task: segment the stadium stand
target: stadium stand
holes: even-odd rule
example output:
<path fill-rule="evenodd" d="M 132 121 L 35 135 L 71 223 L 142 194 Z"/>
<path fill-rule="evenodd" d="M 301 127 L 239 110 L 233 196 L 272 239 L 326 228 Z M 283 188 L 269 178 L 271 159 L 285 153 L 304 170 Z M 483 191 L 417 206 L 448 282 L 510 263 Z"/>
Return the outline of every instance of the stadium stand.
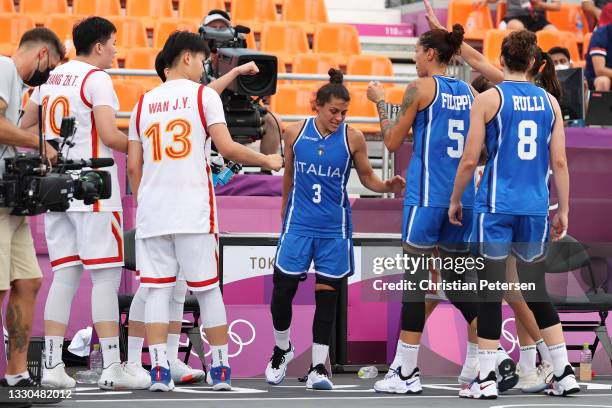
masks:
<path fill-rule="evenodd" d="M 301 25 L 296 23 L 275 22 L 265 24 L 261 36 L 261 51 L 271 53 L 281 57 L 284 61 L 288 62 L 293 61 L 293 56 L 298 53 L 305 53 L 309 52 L 309 48 L 306 33 Z"/>
<path fill-rule="evenodd" d="M 158 49 L 144 47 L 142 48 L 134 48 L 130 49 L 125 58 L 125 68 L 130 69 L 150 69 L 154 66 L 156 57 L 159 51 Z M 146 91 L 150 90 L 162 83 L 156 75 L 155 77 L 141 77 L 137 78 L 137 81 L 142 84 Z M 132 77 L 124 77 L 125 80 L 134 78 Z"/>
<path fill-rule="evenodd" d="M 215 9 L 225 9 L 225 4 L 223 0 L 182 0 L 179 2 L 178 15 L 180 18 L 184 18 L 193 19 L 201 21 L 203 17 L 207 15 L 210 10 Z"/>
<path fill-rule="evenodd" d="M 447 29 L 451 30 L 453 25 L 457 23 L 462 25 L 465 30 L 465 38 L 475 40 L 483 40 L 487 30 L 493 29 L 493 23 L 488 5 L 478 7 L 474 6 L 472 0 L 450 0 L 448 7 Z"/>
<path fill-rule="evenodd" d="M 153 29 L 155 23 L 158 18 L 173 17 L 173 9 L 172 0 L 127 0 L 126 11 L 126 15 L 129 17 L 137 17 L 141 19 L 147 29 Z"/>
<path fill-rule="evenodd" d="M 261 33 L 264 25 L 263 23 L 272 22 L 277 20 L 276 6 L 275 5 L 274 0 L 233 0 L 231 6 L 231 16 L 234 23 L 244 25 L 250 28 L 256 33 Z"/>
<path fill-rule="evenodd" d="M 92 15 L 115 16 L 120 16 L 122 11 L 121 7 L 120 0 L 73 0 L 72 9 L 72 13 L 74 14 L 87 16 Z"/>
<path fill-rule="evenodd" d="M 283 20 L 289 22 L 299 22 L 303 24 L 308 35 L 314 35 L 316 25 L 322 23 L 326 23 L 329 21 L 324 0 L 286 0 L 283 12 Z"/>
<path fill-rule="evenodd" d="M 0 38 L 2 41 L 0 44 L 0 54 L 3 55 L 8 56 L 12 55 L 14 51 L 17 47 L 20 39 L 24 32 L 34 27 L 35 25 L 33 18 L 22 14 L 12 13 L 2 13 L 0 16 Z"/>
<path fill-rule="evenodd" d="M 348 62 L 348 58 L 352 55 L 361 54 L 361 47 L 359 41 L 359 36 L 355 26 L 346 24 L 333 24 L 319 24 L 316 29 L 313 41 L 313 52 L 318 53 L 333 54 L 340 66 L 346 66 Z"/>
<path fill-rule="evenodd" d="M 558 11 L 547 11 L 546 16 L 547 20 L 557 28 L 557 29 L 574 33 L 577 43 L 582 43 L 584 37 L 588 32 L 588 25 L 587 20 L 583 12 L 580 4 L 569 4 L 561 4 L 561 9 Z"/>
<path fill-rule="evenodd" d="M 21 0 L 19 4 L 19 12 L 34 18 L 36 24 L 43 24 L 45 17 L 50 14 L 57 13 L 68 14 L 68 5 L 66 0 Z"/>

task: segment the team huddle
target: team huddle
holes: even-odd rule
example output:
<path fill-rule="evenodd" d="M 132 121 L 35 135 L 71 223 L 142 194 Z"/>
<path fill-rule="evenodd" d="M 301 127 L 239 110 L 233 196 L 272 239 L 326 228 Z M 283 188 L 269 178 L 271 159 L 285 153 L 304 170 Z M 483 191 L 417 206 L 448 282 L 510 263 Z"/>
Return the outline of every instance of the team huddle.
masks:
<path fill-rule="evenodd" d="M 176 384 L 207 380 L 215 390 L 231 390 L 226 313 L 219 285 L 218 222 L 210 161 L 212 143 L 225 159 L 277 171 L 284 167 L 281 215 L 283 222 L 275 258 L 271 307 L 275 344 L 265 374 L 268 384 L 281 384 L 295 351 L 290 338 L 293 297 L 313 263 L 316 276 L 312 358 L 305 385 L 308 389 L 330 390 L 334 387 L 326 368 L 340 285 L 354 273 L 351 212 L 346 186 L 353 166 L 364 187 L 378 193 L 405 192 L 402 231 L 403 255 L 418 258 L 437 252 L 449 257 L 481 256 L 485 262 L 479 280 L 532 282 L 536 290 L 506 298 L 516 314 L 521 342 L 519 370 L 499 346 L 501 327 L 501 301 L 509 294 L 490 286 L 476 293 L 448 290 L 444 294 L 465 318 L 468 328 L 467 356 L 459 377 L 461 398 L 496 398 L 499 393 L 516 386 L 526 392 L 568 395 L 579 391 L 568 357 L 558 316 L 548 297 L 544 279 L 547 242 L 561 238 L 568 227 L 569 176 L 566 163 L 562 115 L 555 94 L 534 84 L 533 64 L 545 65 L 534 35 L 526 30 L 510 33 L 501 48 L 503 72 L 491 65 L 479 70 L 490 82 L 490 89 L 477 89 L 445 74 L 452 57 L 476 52 L 463 42 L 463 28 L 459 25 L 446 32 L 429 11 L 431 30 L 421 35 L 417 44 L 416 67 L 419 78 L 407 86 L 398 119 L 387 118 L 384 87 L 375 82 L 368 86 L 368 98 L 377 105 L 385 146 L 394 153 L 411 134 L 414 148 L 406 176 L 383 181 L 372 170 L 363 133 L 345 123 L 351 99 L 340 71 L 330 68 L 330 81 L 316 91 L 315 116 L 288 126 L 284 133 L 285 156 L 260 154 L 231 140 L 219 94 L 211 87 L 200 84 L 208 45 L 198 34 L 180 31 L 171 34 L 158 56 L 155 67 L 164 83 L 143 95 L 131 112 L 128 137 L 118 130 L 115 118 L 118 105 L 110 76 L 102 70 L 110 68 L 115 54 L 115 27 L 103 17 L 90 17 L 77 24 L 72 35 L 77 57 L 53 70 L 49 81 L 34 91 L 20 126 L 30 128 L 38 124 L 38 106 L 43 106 L 42 125 L 46 140 L 58 139 L 60 118 L 71 114 L 80 122 L 69 158 L 113 157 L 113 151 L 127 153 L 127 171 L 131 190 L 138 204 L 136 219 L 136 260 L 140 283 L 130 308 L 127 362 L 120 361 L 117 296 L 123 264 L 122 211 L 116 165 L 111 168 L 113 196 L 89 206 L 73 202 L 68 212 L 46 214 L 45 231 L 54 277 L 45 307 L 45 350 L 42 386 L 71 389 L 77 383 L 66 373 L 61 354 L 71 304 L 85 268 L 92 278 L 92 316 L 102 349 L 104 369 L 97 385 L 103 389 L 146 389 L 170 392 Z M 373 385 L 376 392 L 416 394 L 422 392 L 417 360 L 424 323 L 431 312 L 424 289 L 403 291 L 401 329 L 396 355 L 385 377 Z M 209 373 L 189 367 L 177 357 L 186 290 L 196 296 L 212 358 Z M 548 220 L 549 172 L 551 169 L 560 205 L 552 221 Z M 429 269 L 422 267 L 404 276 L 408 281 L 428 280 Z M 448 282 L 463 282 L 465 274 L 443 269 L 439 272 Z M 141 357 L 145 336 L 149 347 L 151 371 L 143 369 Z M 486 162 L 479 186 L 474 183 L 474 173 L 480 161 Z M 537 351 L 542 365 L 536 366 Z"/>

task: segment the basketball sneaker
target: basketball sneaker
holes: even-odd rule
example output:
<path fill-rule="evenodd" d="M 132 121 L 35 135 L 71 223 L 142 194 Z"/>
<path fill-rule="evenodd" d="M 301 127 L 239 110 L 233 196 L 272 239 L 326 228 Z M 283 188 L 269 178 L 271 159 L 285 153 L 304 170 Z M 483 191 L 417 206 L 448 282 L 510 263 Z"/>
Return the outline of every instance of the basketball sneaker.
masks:
<path fill-rule="evenodd" d="M 216 367 L 212 367 L 210 370 L 210 375 L 212 379 L 212 386 L 213 390 L 218 391 L 227 391 L 231 390 L 231 367 L 221 365 Z"/>
<path fill-rule="evenodd" d="M 498 350 L 497 355 L 497 366 L 496 370 L 497 378 L 497 387 L 499 392 L 504 392 L 515 387 L 519 380 L 519 378 L 516 372 L 516 365 L 515 363 L 506 352 L 502 350 Z"/>
<path fill-rule="evenodd" d="M 268 384 L 277 385 L 281 383 L 286 375 L 288 363 L 293 359 L 295 349 L 291 342 L 288 350 L 284 350 L 276 346 L 274 347 L 273 354 L 265 370 L 266 380 Z"/>
<path fill-rule="evenodd" d="M 333 390 L 333 383 L 330 381 L 328 372 L 323 364 L 318 364 L 318 365 L 310 367 L 307 378 L 306 385 L 306 389 L 323 390 Z"/>
<path fill-rule="evenodd" d="M 375 392 L 386 393 L 409 394 L 420 394 L 422 391 L 422 387 L 420 382 L 419 369 L 415 368 L 409 376 L 405 377 L 401 376 L 401 367 L 399 367 L 395 370 L 393 370 L 393 374 L 380 380 L 375 383 L 374 388 Z"/>
<path fill-rule="evenodd" d="M 539 374 L 539 370 L 534 369 L 527 373 L 521 372 L 520 367 L 516 369 L 519 380 L 517 384 L 514 388 L 520 389 L 523 393 L 538 393 L 544 390 L 547 386 L 547 384 L 542 378 Z"/>
<path fill-rule="evenodd" d="M 479 376 L 476 377 L 470 385 L 462 388 L 459 393 L 459 397 L 465 398 L 484 399 L 495 399 L 498 397 L 497 380 L 495 372 L 491 371 L 487 377 L 483 380 L 480 380 Z"/>
<path fill-rule="evenodd" d="M 565 396 L 576 393 L 580 392 L 580 387 L 576 380 L 574 371 L 571 365 L 567 365 L 564 370 L 563 374 L 559 377 L 554 375 L 548 387 L 545 391 L 546 394 L 550 396 Z"/>
<path fill-rule="evenodd" d="M 46 367 L 44 363 L 41 384 L 44 388 L 54 388 L 65 389 L 72 388 L 76 387 L 76 381 L 66 373 L 65 368 L 65 364 L 62 362 L 51 368 Z"/>
<path fill-rule="evenodd" d="M 142 367 L 141 365 L 134 362 L 127 362 L 124 364 L 124 368 L 126 375 L 129 379 L 129 385 L 128 389 L 148 389 L 151 385 L 151 379 L 150 372 Z"/>
<path fill-rule="evenodd" d="M 150 391 L 154 391 L 167 392 L 173 390 L 175 386 L 169 369 L 161 366 L 155 366 L 150 370 L 151 385 L 149 388 Z"/>
<path fill-rule="evenodd" d="M 178 385 L 179 384 L 183 384 L 196 383 L 204 380 L 205 376 L 205 372 L 202 370 L 194 369 L 179 359 L 176 359 L 172 362 L 170 362 L 170 369 L 174 383 Z"/>
<path fill-rule="evenodd" d="M 98 381 L 98 385 L 100 389 L 108 390 L 129 389 L 137 385 L 133 380 L 134 378 L 126 373 L 125 366 L 121 363 L 117 362 L 112 364 L 108 367 L 104 368 Z"/>

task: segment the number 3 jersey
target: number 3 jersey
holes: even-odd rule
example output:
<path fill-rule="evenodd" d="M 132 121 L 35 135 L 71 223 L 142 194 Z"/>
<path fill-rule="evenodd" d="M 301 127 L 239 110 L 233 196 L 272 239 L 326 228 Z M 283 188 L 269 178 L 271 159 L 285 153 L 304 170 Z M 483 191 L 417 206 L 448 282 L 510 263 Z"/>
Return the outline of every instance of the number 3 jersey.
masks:
<path fill-rule="evenodd" d="M 37 105 L 42 105 L 43 115 L 43 130 L 46 140 L 59 140 L 62 118 L 66 116 L 74 116 L 77 123 L 77 129 L 73 140 L 74 146 L 70 148 L 66 145 L 62 151 L 63 158 L 74 160 L 96 158 L 113 158 L 113 151 L 103 143 L 98 133 L 92 109 L 97 106 L 109 106 L 116 112 L 119 108 L 118 100 L 114 90 L 111 78 L 108 74 L 97 67 L 81 61 L 72 60 L 59 66 L 51 72 L 47 82 L 34 90 L 30 99 Z M 92 205 L 86 205 L 80 200 L 73 200 L 68 211 L 122 211 L 121 198 L 117 173 L 117 164 L 100 169 L 111 173 L 112 193 L 111 198 L 98 201 Z"/>
<path fill-rule="evenodd" d="M 211 89 L 187 79 L 170 80 L 144 94 L 132 112 L 128 139 L 142 143 L 143 153 L 142 177 L 138 191 L 137 228 L 137 239 L 164 235 L 186 233 L 218 233 L 215 199 L 209 162 L 211 146 L 211 138 L 206 129 L 212 125 L 225 122 L 222 103 L 216 92 Z"/>
<path fill-rule="evenodd" d="M 305 122 L 293 145 L 294 160 L 293 165 L 293 187 L 289 192 L 283 227 L 283 233 L 292 233 L 303 236 L 325 238 L 350 238 L 352 230 L 350 205 L 346 189 L 352 163 L 352 158 L 348 144 L 347 125 L 342 123 L 336 131 L 326 137 L 322 136 L 316 127 L 314 118 L 308 118 Z"/>
<path fill-rule="evenodd" d="M 407 172 L 406 192 L 404 202 L 404 206 L 437 207 L 448 208 L 456 173 L 464 148 L 470 123 L 470 110 L 474 97 L 469 85 L 460 80 L 443 76 L 433 76 L 436 86 L 436 90 L 434 98 L 430 105 L 424 109 L 417 112 L 413 126 L 413 151 Z M 474 201 L 474 184 L 472 179 L 462 196 L 462 204 L 464 208 L 472 208 Z"/>
<path fill-rule="evenodd" d="M 475 208 L 477 212 L 529 215 L 547 215 L 549 198 L 548 180 L 549 176 L 549 144 L 555 119 L 555 115 L 547 92 L 529 82 L 505 81 L 495 87 L 500 95 L 501 102 L 498 112 L 486 125 L 486 145 L 488 157 L 484 172 L 476 198 Z"/>

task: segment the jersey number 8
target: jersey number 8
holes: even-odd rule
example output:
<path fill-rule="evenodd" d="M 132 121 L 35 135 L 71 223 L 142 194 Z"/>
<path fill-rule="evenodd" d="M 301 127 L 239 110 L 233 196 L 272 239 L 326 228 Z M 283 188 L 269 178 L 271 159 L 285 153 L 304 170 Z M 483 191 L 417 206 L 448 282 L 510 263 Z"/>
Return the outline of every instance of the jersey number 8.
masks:
<path fill-rule="evenodd" d="M 519 122 L 518 131 L 518 136 L 519 140 L 518 147 L 518 155 L 521 160 L 532 160 L 536 157 L 537 149 L 537 124 L 532 120 L 523 120 Z"/>

